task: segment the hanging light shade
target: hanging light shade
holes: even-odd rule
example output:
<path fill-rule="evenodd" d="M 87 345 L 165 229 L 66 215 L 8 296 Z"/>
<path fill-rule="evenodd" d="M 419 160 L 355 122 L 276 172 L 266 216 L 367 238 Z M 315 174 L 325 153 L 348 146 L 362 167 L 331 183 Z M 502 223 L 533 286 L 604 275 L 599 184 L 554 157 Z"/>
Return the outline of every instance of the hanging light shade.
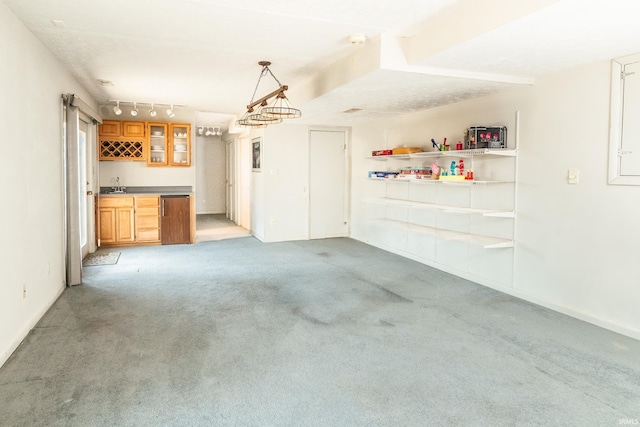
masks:
<path fill-rule="evenodd" d="M 297 118 L 301 117 L 301 111 L 298 109 L 293 107 L 283 91 L 279 92 L 272 102 L 261 110 L 261 114 L 266 117 L 271 117 L 284 119 L 288 119 Z"/>
<path fill-rule="evenodd" d="M 248 109 L 240 119 L 235 122 L 239 126 L 248 127 L 259 128 L 263 128 L 267 126 L 267 124 L 251 120 L 249 117 L 250 114 L 252 114 L 253 110 L 249 111 Z"/>
<path fill-rule="evenodd" d="M 266 124 L 266 125 L 271 124 L 276 124 L 282 122 L 282 118 L 278 117 L 270 117 L 263 114 L 263 111 L 268 102 L 264 101 L 259 107 L 257 111 L 248 115 L 248 119 L 254 122 Z"/>
<path fill-rule="evenodd" d="M 260 75 L 250 102 L 247 106 L 247 110 L 241 118 L 236 122 L 238 126 L 259 127 L 264 127 L 269 124 L 274 124 L 281 123 L 284 118 L 297 118 L 301 117 L 301 111 L 293 107 L 284 94 L 288 86 L 282 85 L 269 68 L 270 61 L 261 61 L 258 63 L 262 68 Z M 259 87 L 261 79 L 269 73 L 277 83 L 279 88 L 259 99 L 254 101 L 256 93 Z M 271 105 L 268 105 L 268 101 L 275 96 L 275 98 Z M 255 106 L 259 106 L 257 111 L 253 111 Z"/>

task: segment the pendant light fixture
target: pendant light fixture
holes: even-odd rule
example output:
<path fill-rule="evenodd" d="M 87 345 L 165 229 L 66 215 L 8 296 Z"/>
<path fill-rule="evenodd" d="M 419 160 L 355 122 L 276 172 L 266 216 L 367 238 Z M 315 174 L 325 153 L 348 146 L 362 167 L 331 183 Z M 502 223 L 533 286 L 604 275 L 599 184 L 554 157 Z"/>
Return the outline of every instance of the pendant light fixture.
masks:
<path fill-rule="evenodd" d="M 288 90 L 288 86 L 282 85 L 269 68 L 272 62 L 266 61 L 260 61 L 257 65 L 263 66 L 250 102 L 247 106 L 247 110 L 237 122 L 239 126 L 262 128 L 270 124 L 274 124 L 281 123 L 283 119 L 297 118 L 301 117 L 301 111 L 291 105 L 284 92 Z M 279 88 L 263 97 L 257 100 L 254 100 L 262 78 L 268 74 L 278 83 Z M 272 98 L 275 98 L 270 106 L 268 101 Z M 258 106 L 257 110 L 253 109 Z"/>

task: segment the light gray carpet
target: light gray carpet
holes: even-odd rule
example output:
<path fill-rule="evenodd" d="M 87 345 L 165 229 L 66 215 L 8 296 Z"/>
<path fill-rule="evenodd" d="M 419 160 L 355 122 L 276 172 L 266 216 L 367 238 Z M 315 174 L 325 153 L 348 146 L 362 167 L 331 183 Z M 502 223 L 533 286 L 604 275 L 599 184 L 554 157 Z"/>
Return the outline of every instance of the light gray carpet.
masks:
<path fill-rule="evenodd" d="M 349 239 L 263 244 L 250 237 L 189 245 L 123 248 L 118 265 L 85 269 L 85 285 L 67 289 L 0 372 L 0 424 L 4 426 L 189 426 L 212 425 L 282 426 L 569 425 L 617 425 L 623 420 L 640 418 L 640 342 L 619 335 L 505 295 Z"/>

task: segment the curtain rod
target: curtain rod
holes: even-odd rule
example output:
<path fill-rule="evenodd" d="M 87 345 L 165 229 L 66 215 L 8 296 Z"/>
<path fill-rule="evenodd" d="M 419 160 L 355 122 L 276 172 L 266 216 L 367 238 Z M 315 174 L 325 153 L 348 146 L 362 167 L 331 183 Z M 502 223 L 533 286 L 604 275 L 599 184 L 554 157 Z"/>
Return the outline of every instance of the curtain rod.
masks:
<path fill-rule="evenodd" d="M 88 104 L 84 102 L 81 98 L 74 94 L 62 94 L 62 98 L 65 104 L 65 105 L 79 108 L 82 112 L 88 115 L 93 121 L 97 123 L 102 124 L 102 119 L 98 113 L 93 110 Z"/>

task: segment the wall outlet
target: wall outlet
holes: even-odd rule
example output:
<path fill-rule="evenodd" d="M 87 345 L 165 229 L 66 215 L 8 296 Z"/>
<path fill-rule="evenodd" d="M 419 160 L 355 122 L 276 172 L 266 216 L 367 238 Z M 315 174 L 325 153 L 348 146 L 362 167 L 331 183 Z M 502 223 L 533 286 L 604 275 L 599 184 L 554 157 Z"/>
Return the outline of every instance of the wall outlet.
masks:
<path fill-rule="evenodd" d="M 23 283 L 22 286 L 22 298 L 25 299 L 26 299 L 27 293 L 27 287 L 26 283 Z"/>

